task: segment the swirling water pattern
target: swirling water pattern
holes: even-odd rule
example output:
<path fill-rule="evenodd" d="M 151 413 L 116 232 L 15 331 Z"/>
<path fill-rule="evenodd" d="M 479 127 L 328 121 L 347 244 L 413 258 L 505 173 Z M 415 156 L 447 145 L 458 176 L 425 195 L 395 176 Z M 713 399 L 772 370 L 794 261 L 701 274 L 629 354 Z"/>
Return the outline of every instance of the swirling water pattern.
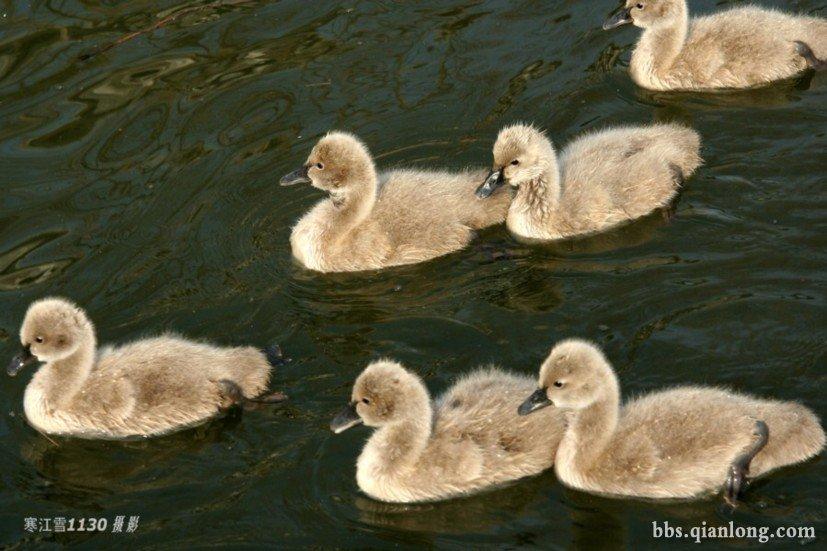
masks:
<path fill-rule="evenodd" d="M 682 383 L 712 384 L 802 401 L 826 417 L 824 168 L 827 163 L 827 76 L 823 73 L 757 91 L 715 95 L 646 93 L 634 87 L 625 72 L 635 31 L 602 32 L 599 24 L 615 3 L 515 0 L 149 2 L 10 0 L 0 3 L 0 351 L 7 359 L 17 350 L 16 331 L 29 301 L 48 294 L 68 295 L 89 308 L 104 342 L 122 341 L 170 329 L 227 344 L 280 342 L 295 361 L 278 371 L 272 385 L 289 393 L 290 403 L 156 441 L 120 444 L 44 439 L 25 425 L 21 396 L 30 374 L 5 381 L 0 399 L 0 544 L 73 544 L 100 549 L 128 544 L 158 548 L 256 543 L 285 547 L 543 546 L 547 548 L 651 546 L 652 520 L 683 524 L 810 525 L 827 534 L 827 466 L 822 458 L 780 473 L 755 486 L 733 517 L 714 499 L 679 505 L 602 499 L 563 489 L 551 473 L 479 496 L 440 504 L 388 507 L 358 494 L 353 465 L 366 433 L 355 430 L 334 438 L 326 428 L 331 415 L 348 399 L 352 380 L 370 359 L 382 355 L 400 358 L 424 377 L 432 391 L 442 390 L 469 368 L 490 361 L 532 375 L 555 340 L 576 334 L 600 342 L 618 366 L 626 393 L 635 393 Z M 302 163 L 313 141 L 332 127 L 355 131 L 367 141 L 383 166 L 487 166 L 498 127 L 519 120 L 536 121 L 561 145 L 580 132 L 616 123 L 680 120 L 697 128 L 704 137 L 705 166 L 689 182 L 672 218 L 657 214 L 606 235 L 546 246 L 519 243 L 502 228 L 486 231 L 468 250 L 426 264 L 369 274 L 319 276 L 299 269 L 291 259 L 287 240 L 292 223 L 319 197 L 312 189 L 278 188 L 277 178 Z M 26 534 L 24 516 L 107 516 L 141 514 L 140 530 L 131 536 Z M 827 16 L 823 1 L 759 1 L 763 4 Z M 705 12 L 741 2 L 697 0 L 692 9 Z"/>

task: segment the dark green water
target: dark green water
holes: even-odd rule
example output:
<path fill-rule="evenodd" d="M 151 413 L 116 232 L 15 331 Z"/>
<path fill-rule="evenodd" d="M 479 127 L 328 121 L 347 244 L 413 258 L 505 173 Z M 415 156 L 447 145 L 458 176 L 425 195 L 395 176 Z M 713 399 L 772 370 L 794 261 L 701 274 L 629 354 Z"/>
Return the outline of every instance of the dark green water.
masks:
<path fill-rule="evenodd" d="M 0 394 L 0 546 L 75 544 L 90 548 L 270 545 L 281 547 L 442 547 L 636 548 L 678 545 L 651 537 L 651 522 L 674 525 L 815 526 L 821 546 L 827 536 L 827 463 L 822 459 L 781 471 L 754 486 L 737 513 L 726 512 L 717 499 L 678 505 L 603 499 L 561 488 L 551 473 L 476 497 L 431 505 L 391 506 L 369 501 L 356 488 L 354 463 L 368 430 L 356 429 L 335 438 L 326 427 L 332 415 L 348 400 L 351 383 L 367 362 L 381 354 L 398 358 L 422 375 L 433 392 L 446 388 L 460 373 L 487 361 L 532 375 L 556 340 L 577 335 L 601 342 L 618 369 L 627 395 L 683 383 L 713 384 L 805 403 L 827 417 L 825 330 L 825 166 L 827 162 L 827 73 L 753 92 L 718 96 L 649 94 L 635 88 L 625 71 L 634 30 L 599 30 L 614 1 L 260 1 L 216 3 L 50 1 L 0 3 L 0 354 L 5 362 L 17 349 L 16 331 L 29 301 L 50 294 L 68 295 L 88 308 L 103 342 L 128 340 L 170 329 L 226 344 L 280 342 L 294 361 L 276 373 L 273 384 L 291 395 L 289 404 L 156 441 L 120 444 L 44 439 L 25 424 L 21 398 L 30 374 L 4 381 Z M 277 178 L 302 163 L 312 143 L 331 127 L 354 131 L 366 140 L 383 165 L 456 167 L 487 164 L 498 127 L 519 120 L 536 121 L 560 144 L 583 131 L 617 123 L 681 120 L 703 135 L 706 164 L 689 183 L 670 222 L 658 214 L 607 235 L 551 246 L 522 246 L 500 228 L 486 232 L 468 250 L 422 265 L 367 274 L 322 276 L 298 269 L 289 256 L 290 225 L 320 196 L 310 189 L 279 188 Z M 25 533 L 24 517 L 141 515 L 135 535 Z M 160 28 L 82 62 L 77 57 L 189 7 Z M 763 1 L 759 3 L 827 16 L 823 0 Z M 743 3 L 692 1 L 695 12 Z M 738 548 L 755 542 L 729 540 L 710 544 Z"/>

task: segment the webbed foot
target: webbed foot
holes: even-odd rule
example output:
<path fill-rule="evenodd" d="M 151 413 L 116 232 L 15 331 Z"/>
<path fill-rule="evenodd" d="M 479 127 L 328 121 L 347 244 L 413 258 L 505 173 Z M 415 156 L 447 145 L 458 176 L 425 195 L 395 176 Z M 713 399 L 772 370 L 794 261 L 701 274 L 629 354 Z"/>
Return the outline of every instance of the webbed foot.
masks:
<path fill-rule="evenodd" d="M 677 202 L 673 201 L 668 205 L 659 209 L 662 218 L 665 223 L 669 224 L 675 221 L 676 217 L 677 209 Z"/>
<path fill-rule="evenodd" d="M 734 460 L 729 469 L 729 475 L 725 485 L 725 489 L 724 498 L 727 504 L 733 508 L 737 507 L 737 503 L 739 498 L 749 485 L 750 479 L 748 476 L 751 462 L 754 458 L 767 444 L 769 437 L 769 429 L 766 423 L 760 420 L 756 422 L 754 435 L 759 439 L 748 449 Z"/>
<path fill-rule="evenodd" d="M 269 393 L 265 394 L 253 399 L 246 400 L 255 404 L 273 404 L 281 402 L 287 400 L 288 396 L 282 392 L 278 391 L 276 391 Z"/>
<path fill-rule="evenodd" d="M 270 365 L 274 367 L 280 367 L 292 362 L 291 358 L 284 356 L 282 348 L 277 344 L 275 344 L 263 349 L 263 351 Z"/>
<path fill-rule="evenodd" d="M 219 409 L 222 413 L 226 413 L 234 408 L 242 407 L 247 400 L 238 384 L 228 379 L 222 379 L 217 382 L 220 396 Z"/>
<path fill-rule="evenodd" d="M 480 252 L 484 258 L 486 262 L 492 263 L 499 261 L 509 261 L 515 259 L 515 255 L 506 249 L 500 247 L 496 247 L 490 244 L 482 243 L 479 248 Z"/>
<path fill-rule="evenodd" d="M 801 41 L 794 41 L 794 43 L 797 53 L 803 57 L 811 68 L 818 71 L 827 69 L 827 60 L 818 59 L 809 45 Z"/>
<path fill-rule="evenodd" d="M 276 391 L 259 396 L 255 398 L 249 398 L 245 397 L 242 390 L 238 384 L 233 381 L 227 379 L 223 379 L 218 381 L 220 397 L 219 409 L 223 414 L 235 408 L 241 408 L 246 411 L 257 409 L 261 405 L 266 405 L 279 403 L 288 399 L 288 396 L 282 392 Z"/>
<path fill-rule="evenodd" d="M 669 167 L 672 179 L 678 192 L 674 198 L 666 205 L 659 209 L 664 222 L 671 223 L 675 220 L 677 208 L 684 185 L 686 180 L 682 168 L 676 164 L 670 164 Z"/>

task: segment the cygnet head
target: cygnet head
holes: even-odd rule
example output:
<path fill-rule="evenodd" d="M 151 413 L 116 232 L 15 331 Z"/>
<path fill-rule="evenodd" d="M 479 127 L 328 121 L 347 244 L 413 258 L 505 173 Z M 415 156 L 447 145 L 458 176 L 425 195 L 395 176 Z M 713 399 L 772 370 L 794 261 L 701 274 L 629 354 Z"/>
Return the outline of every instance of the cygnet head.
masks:
<path fill-rule="evenodd" d="M 519 124 L 503 128 L 500 132 L 494 145 L 493 152 L 494 161 L 492 169 L 485 181 L 477 190 L 478 197 L 483 198 L 491 196 L 496 189 L 507 183 L 516 188 L 525 183 L 538 179 L 548 168 L 551 163 L 555 162 L 555 154 L 552 144 L 543 132 L 529 125 Z"/>
<path fill-rule="evenodd" d="M 425 386 L 419 377 L 409 372 L 398 363 L 386 359 L 371 364 L 360 374 L 354 385 L 350 404 L 331 421 L 331 430 L 337 434 L 361 423 L 371 427 L 380 427 L 408 419 L 422 414 L 423 409 L 428 410 L 429 397 Z"/>
<path fill-rule="evenodd" d="M 540 369 L 538 388 L 519 408 L 519 415 L 526 415 L 548 406 L 554 406 L 566 409 L 584 409 L 616 389 L 616 378 L 610 365 L 598 347 L 586 341 L 575 339 L 561 341 L 552 350 Z"/>
<path fill-rule="evenodd" d="M 29 307 L 20 331 L 20 340 L 24 350 L 13 359 L 7 370 L 9 375 L 13 376 L 26 366 L 37 361 L 46 362 L 60 361 L 74 354 L 87 339 L 93 338 L 93 326 L 82 309 L 68 300 L 60 298 L 47 298 L 35 302 Z"/>
<path fill-rule="evenodd" d="M 351 192 L 361 190 L 375 182 L 376 177 L 375 166 L 367 146 L 354 135 L 342 132 L 331 132 L 316 143 L 303 167 L 283 177 L 280 182 L 283 187 L 303 183 L 307 183 L 334 196 L 345 196 Z"/>
<path fill-rule="evenodd" d="M 624 5 L 608 19 L 603 23 L 603 29 L 608 30 L 627 24 L 631 24 L 644 29 L 669 27 L 686 17 L 687 8 L 685 0 L 627 0 Z"/>

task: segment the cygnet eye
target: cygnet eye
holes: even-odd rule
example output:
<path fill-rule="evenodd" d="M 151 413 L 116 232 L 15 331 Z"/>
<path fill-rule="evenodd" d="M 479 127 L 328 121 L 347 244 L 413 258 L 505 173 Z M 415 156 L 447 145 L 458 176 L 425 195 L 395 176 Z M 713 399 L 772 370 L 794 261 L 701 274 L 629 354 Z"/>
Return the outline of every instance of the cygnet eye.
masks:
<path fill-rule="evenodd" d="M 42 343 L 44 342 L 44 338 L 41 336 L 37 336 L 35 339 L 36 342 L 38 343 Z"/>
<path fill-rule="evenodd" d="M 564 385 L 565 384 L 561 381 L 555 381 L 554 384 L 554 386 L 558 388 L 562 388 Z"/>
<path fill-rule="evenodd" d="M 368 405 L 370 404 L 370 400 L 368 398 L 364 398 L 361 400 L 364 404 Z"/>
<path fill-rule="evenodd" d="M 323 163 L 319 163 L 321 162 L 317 163 L 316 163 L 315 167 L 320 170 L 323 170 L 324 168 L 324 167 Z"/>
<path fill-rule="evenodd" d="M 516 166 L 520 164 L 520 161 L 516 159 L 509 163 L 513 166 Z"/>

